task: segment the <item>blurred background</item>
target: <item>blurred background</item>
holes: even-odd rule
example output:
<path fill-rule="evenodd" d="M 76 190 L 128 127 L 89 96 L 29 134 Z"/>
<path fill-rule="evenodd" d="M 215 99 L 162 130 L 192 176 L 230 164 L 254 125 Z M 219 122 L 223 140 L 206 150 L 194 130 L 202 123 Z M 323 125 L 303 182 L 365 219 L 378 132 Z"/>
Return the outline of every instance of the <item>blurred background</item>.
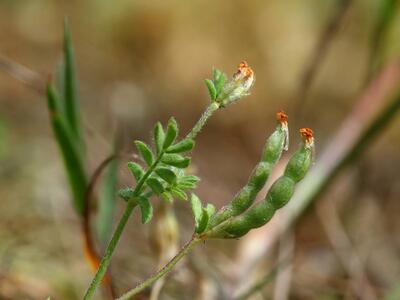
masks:
<path fill-rule="evenodd" d="M 334 153 L 341 141 L 332 146 L 333 138 L 380 70 L 397 62 L 400 55 L 400 11 L 394 0 L 338 0 L 168 1 L 103 1 L 0 0 L 0 299 L 80 299 L 93 276 L 83 253 L 80 218 L 74 212 L 61 158 L 50 127 L 45 95 L 32 88 L 28 79 L 46 80 L 62 59 L 63 18 L 68 15 L 75 51 L 81 109 L 87 147 L 89 175 L 112 152 L 114 136 L 121 135 L 124 152 L 134 153 L 132 141 L 139 138 L 150 142 L 152 125 L 159 120 L 165 123 L 171 115 L 180 123 L 182 136 L 191 128 L 209 101 L 203 79 L 211 77 L 213 66 L 231 75 L 244 58 L 255 71 L 256 81 L 250 96 L 215 114 L 198 138 L 191 171 L 202 178 L 197 194 L 205 201 L 214 203 L 218 208 L 227 203 L 244 184 L 257 161 L 266 138 L 275 127 L 275 113 L 280 110 L 288 111 L 291 146 L 283 161 L 295 150 L 299 141 L 297 127 L 312 127 L 316 137 L 316 167 L 325 148 Z M 400 118 L 396 117 L 378 133 L 363 151 L 352 157 L 347 165 L 329 179 L 329 184 L 308 208 L 296 217 L 296 224 L 268 245 L 268 228 L 260 228 L 241 240 L 227 241 L 209 241 L 200 247 L 167 278 L 159 299 L 234 299 L 260 278 L 268 278 L 248 299 L 400 299 L 400 151 Z M 141 226 L 139 212 L 134 212 L 112 261 L 112 276 L 118 295 L 154 272 L 160 264 L 159 238 L 154 232 L 157 222 Z M 188 202 L 175 201 L 174 207 L 180 235 L 168 245 L 172 252 L 190 237 L 194 226 Z M 125 187 L 133 183 L 126 166 L 126 159 L 119 160 L 119 187 Z M 118 220 L 124 206 L 123 200 L 115 199 L 114 223 Z M 399 91 L 400 81 L 397 74 L 391 89 Z M 388 102 L 384 96 L 377 106 Z M 283 172 L 280 164 L 275 177 Z"/>

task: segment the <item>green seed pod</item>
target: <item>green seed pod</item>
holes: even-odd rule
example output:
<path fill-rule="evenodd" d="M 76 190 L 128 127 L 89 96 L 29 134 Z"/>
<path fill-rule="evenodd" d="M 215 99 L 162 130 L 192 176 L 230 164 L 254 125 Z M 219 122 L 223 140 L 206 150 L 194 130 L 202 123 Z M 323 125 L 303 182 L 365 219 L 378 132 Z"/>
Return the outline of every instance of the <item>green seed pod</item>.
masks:
<path fill-rule="evenodd" d="M 218 212 L 214 216 L 210 222 L 212 228 L 231 217 L 239 215 L 248 209 L 254 202 L 257 195 L 265 184 L 271 172 L 273 167 L 279 159 L 284 149 L 287 150 L 288 136 L 287 115 L 282 112 L 278 112 L 277 115 L 278 125 L 276 129 L 268 139 L 264 148 L 261 160 L 254 169 L 247 183 L 239 192 L 228 205 L 225 206 Z"/>
<path fill-rule="evenodd" d="M 268 222 L 272 217 L 276 210 L 286 205 L 291 198 L 294 192 L 295 184 L 303 178 L 309 169 L 311 165 L 314 145 L 312 129 L 301 129 L 300 132 L 303 139 L 303 142 L 300 148 L 292 157 L 288 163 L 284 173 L 271 187 L 265 198 L 262 202 L 256 204 L 242 214 L 227 220 L 215 227 L 205 234 L 207 238 L 237 238 L 242 236 L 252 229 L 262 226 Z"/>
<path fill-rule="evenodd" d="M 233 218 L 222 223 L 206 234 L 208 238 L 238 238 L 248 233 L 251 229 L 260 227 L 267 223 L 273 216 L 276 210 L 272 204 L 266 201 L 261 202 L 256 204 L 250 209 L 245 213 L 239 216 Z"/>
<path fill-rule="evenodd" d="M 313 142 L 313 134 L 312 129 L 304 128 L 299 130 L 303 138 L 304 142 L 303 146 L 296 152 L 290 160 L 285 170 L 285 176 L 289 177 L 296 182 L 298 182 L 303 179 L 306 174 L 312 163 L 313 157 L 313 151 L 314 147 Z"/>
<path fill-rule="evenodd" d="M 289 142 L 288 125 L 288 121 L 287 123 L 288 118 L 286 114 L 281 111 L 276 114 L 278 125 L 277 129 L 274 132 L 268 139 L 264 149 L 262 157 L 262 161 L 270 162 L 271 164 L 275 164 L 280 158 L 283 150 L 288 150 Z"/>
<path fill-rule="evenodd" d="M 295 182 L 290 178 L 286 176 L 283 176 L 278 179 L 275 182 L 271 187 L 266 197 L 265 201 L 271 203 L 274 208 L 278 209 L 286 205 L 292 196 L 294 192 L 294 190 Z"/>

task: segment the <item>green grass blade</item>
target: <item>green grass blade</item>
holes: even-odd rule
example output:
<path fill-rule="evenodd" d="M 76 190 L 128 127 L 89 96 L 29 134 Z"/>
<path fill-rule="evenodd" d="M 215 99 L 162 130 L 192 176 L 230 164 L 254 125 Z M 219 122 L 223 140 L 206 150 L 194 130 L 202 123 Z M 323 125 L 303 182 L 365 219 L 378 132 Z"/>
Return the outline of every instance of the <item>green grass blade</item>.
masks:
<path fill-rule="evenodd" d="M 368 82 L 373 76 L 380 68 L 384 62 L 384 49 L 387 42 L 387 34 L 390 29 L 391 24 L 392 25 L 396 15 L 396 9 L 398 4 L 398 0 L 382 0 L 378 1 L 377 14 L 377 22 L 375 27 L 372 32 L 370 40 L 370 50 L 368 62 L 368 69 L 366 81 Z"/>
<path fill-rule="evenodd" d="M 8 136 L 8 130 L 7 125 L 1 117 L 1 114 L 0 117 L 0 162 L 4 157 L 5 159 L 8 153 L 9 153 Z"/>
<path fill-rule="evenodd" d="M 97 234 L 100 241 L 102 245 L 106 245 L 111 235 L 112 231 L 113 217 L 116 203 L 115 199 L 117 192 L 118 173 L 117 164 L 117 160 L 113 159 L 108 166 L 102 182 L 99 199 L 99 208 L 96 222 L 97 228 Z"/>
<path fill-rule="evenodd" d="M 64 25 L 64 74 L 63 73 L 64 81 L 63 85 L 64 89 L 65 112 L 66 120 L 71 131 L 71 132 L 76 140 L 77 146 L 78 144 L 80 149 L 82 152 L 84 147 L 83 143 L 82 132 L 80 118 L 79 106 L 77 94 L 77 84 L 75 68 L 74 57 L 72 42 L 69 27 L 67 20 L 65 20 Z"/>
<path fill-rule="evenodd" d="M 50 115 L 50 119 L 54 134 L 62 155 L 68 179 L 73 196 L 74 204 L 76 211 L 81 215 L 83 214 L 85 206 L 84 201 L 87 185 L 87 179 L 81 158 L 74 142 L 74 138 L 69 131 L 65 121 L 61 112 L 62 110 L 61 102 L 52 84 L 49 84 L 47 89 L 48 107 Z"/>

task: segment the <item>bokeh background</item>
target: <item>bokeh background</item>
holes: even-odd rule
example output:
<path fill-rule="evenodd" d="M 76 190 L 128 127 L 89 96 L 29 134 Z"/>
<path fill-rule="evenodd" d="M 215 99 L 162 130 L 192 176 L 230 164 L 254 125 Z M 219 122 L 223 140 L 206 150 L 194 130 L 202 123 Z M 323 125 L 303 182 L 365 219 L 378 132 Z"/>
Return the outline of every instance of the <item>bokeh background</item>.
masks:
<path fill-rule="evenodd" d="M 134 152 L 132 141 L 139 138 L 150 141 L 150 130 L 156 121 L 166 122 L 172 114 L 181 125 L 182 135 L 193 125 L 209 101 L 203 78 L 210 78 L 213 66 L 232 74 L 241 60 L 246 59 L 256 73 L 256 82 L 251 95 L 238 103 L 216 113 L 199 137 L 193 155 L 193 172 L 202 178 L 198 192 L 202 199 L 221 207 L 244 185 L 260 154 L 265 139 L 275 126 L 275 112 L 282 109 L 290 113 L 291 153 L 299 141 L 296 128 L 305 126 L 314 128 L 316 139 L 316 165 L 320 153 L 330 141 L 380 67 L 395 61 L 400 55 L 400 9 L 391 10 L 390 21 L 380 30 L 383 3 L 396 1 L 372 0 L 340 1 L 336 0 L 170 1 L 103 1 L 0 0 L 0 53 L 7 61 L 21 64 L 45 79 L 54 72 L 62 57 L 63 18 L 68 15 L 75 49 L 82 114 L 88 148 L 88 173 L 92 172 L 111 151 L 115 134 L 122 135 L 124 152 Z M 400 172 L 400 118 L 395 118 L 351 164 L 342 170 L 316 202 L 302 214 L 293 228 L 244 275 L 246 261 L 267 246 L 249 238 L 236 241 L 210 241 L 200 247 L 168 277 L 159 299 L 231 299 L 238 285 L 248 285 L 255 279 L 268 275 L 272 278 L 251 299 L 400 299 Z M 83 254 L 80 221 L 73 209 L 60 155 L 52 134 L 44 95 L 7 73 L 3 64 L 0 70 L 0 299 L 80 299 L 93 276 Z M 154 272 L 160 263 L 154 242 L 157 237 L 152 228 L 156 223 L 141 226 L 139 214 L 135 211 L 112 262 L 112 274 L 119 295 Z M 176 201 L 174 208 L 179 225 L 179 245 L 190 237 L 193 223 L 188 202 Z M 119 162 L 119 187 L 133 183 L 125 166 L 125 160 Z M 304 77 L 314 58 L 318 63 L 310 85 L 305 89 Z M 315 58 L 316 49 L 323 38 L 326 47 L 321 58 Z M 125 203 L 116 198 L 115 221 L 121 213 Z M 285 255 L 289 258 L 283 267 L 272 273 L 278 260 Z M 256 234 L 262 235 L 265 229 L 257 229 Z M 378 47 L 373 65 L 371 57 Z"/>

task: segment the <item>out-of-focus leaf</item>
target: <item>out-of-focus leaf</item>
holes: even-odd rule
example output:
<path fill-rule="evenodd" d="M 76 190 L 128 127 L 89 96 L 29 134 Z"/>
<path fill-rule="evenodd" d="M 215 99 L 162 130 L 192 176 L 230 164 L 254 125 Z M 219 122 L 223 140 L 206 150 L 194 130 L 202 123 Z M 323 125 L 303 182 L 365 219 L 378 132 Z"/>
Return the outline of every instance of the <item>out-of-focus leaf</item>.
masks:
<path fill-rule="evenodd" d="M 117 160 L 113 159 L 109 164 L 105 173 L 100 191 L 99 202 L 99 206 L 96 223 L 97 223 L 97 234 L 102 244 L 106 245 L 112 233 L 113 217 L 115 209 L 115 197 L 117 186 L 118 178 L 117 165 Z"/>
<path fill-rule="evenodd" d="M 50 115 L 50 119 L 55 137 L 61 151 L 70 186 L 72 191 L 75 209 L 79 214 L 83 214 L 85 207 L 85 196 L 88 184 L 81 157 L 74 141 L 74 137 L 71 133 L 65 121 L 61 112 L 61 103 L 52 84 L 48 84 L 47 91 L 48 107 Z"/>
<path fill-rule="evenodd" d="M 376 10 L 377 14 L 377 22 L 372 32 L 371 39 L 370 38 L 371 48 L 368 63 L 367 81 L 369 81 L 373 76 L 381 67 L 384 62 L 384 52 L 386 41 L 388 31 L 395 18 L 396 12 L 396 8 L 398 4 L 399 0 L 379 0 L 377 2 L 378 6 Z"/>
<path fill-rule="evenodd" d="M 400 299 L 400 284 L 398 283 L 397 283 L 387 291 L 385 295 L 384 300 L 396 300 Z"/>
<path fill-rule="evenodd" d="M 396 7 L 398 4 L 398 0 L 381 0 L 380 5 L 381 3 L 381 8 L 380 10 L 382 18 L 383 19 L 385 23 L 389 23 L 392 19 L 396 12 Z"/>
<path fill-rule="evenodd" d="M 81 124 L 80 120 L 79 103 L 77 95 L 77 83 L 75 69 L 74 57 L 71 36 L 67 19 L 65 19 L 64 26 L 64 64 L 63 62 L 64 70 L 64 85 L 63 83 L 64 90 L 65 112 L 66 121 L 68 125 L 78 147 L 78 151 L 84 151 L 84 145 L 83 141 Z"/>

